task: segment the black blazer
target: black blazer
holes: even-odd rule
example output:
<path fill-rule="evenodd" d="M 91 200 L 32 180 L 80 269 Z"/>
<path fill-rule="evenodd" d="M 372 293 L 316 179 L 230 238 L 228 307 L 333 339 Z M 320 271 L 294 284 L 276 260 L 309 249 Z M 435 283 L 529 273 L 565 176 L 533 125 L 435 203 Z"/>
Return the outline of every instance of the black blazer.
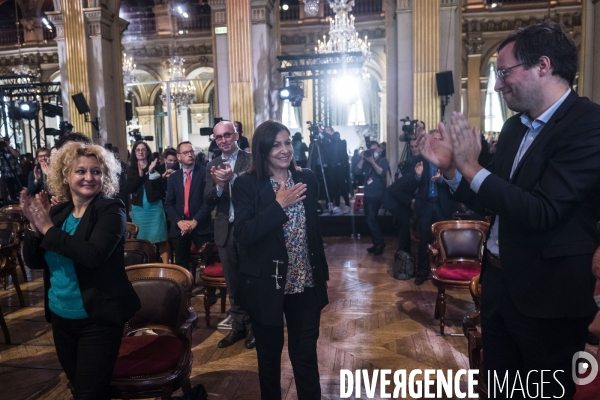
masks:
<path fill-rule="evenodd" d="M 214 166 L 223 165 L 222 157 L 220 156 L 211 161 L 207 167 L 206 180 L 206 184 L 204 192 L 204 200 L 207 205 L 212 207 L 216 207 L 216 214 L 214 224 L 214 237 L 215 243 L 219 246 L 225 246 L 227 240 L 229 227 L 229 216 L 230 200 L 229 185 L 225 185 L 221 197 L 217 196 L 217 187 L 209 171 Z M 239 175 L 249 168 L 251 160 L 251 154 L 239 149 L 233 173 Z"/>
<path fill-rule="evenodd" d="M 126 225 L 126 215 L 122 201 L 99 194 L 88 206 L 73 236 L 65 232 L 61 228 L 63 223 L 73 210 L 73 203 L 69 201 L 50 208 L 50 215 L 54 226 L 41 238 L 37 238 L 32 231 L 26 231 L 23 256 L 28 266 L 33 269 L 44 269 L 45 299 L 45 310 L 47 322 L 52 319 L 48 304 L 48 292 L 50 287 L 49 270 L 44 257 L 46 251 L 53 251 L 73 260 L 85 310 L 91 319 L 99 324 L 110 325 L 122 325 L 132 317 L 141 307 L 140 301 L 125 273 L 124 260 L 124 249 Z"/>
<path fill-rule="evenodd" d="M 206 180 L 206 168 L 198 164 L 194 164 L 189 199 L 190 217 L 198 223 L 195 231 L 200 234 L 209 234 L 213 232 L 212 220 L 211 213 L 214 207 L 208 206 L 203 200 L 203 196 Z M 183 169 L 179 169 L 171 174 L 168 180 L 167 187 L 167 194 L 164 208 L 171 221 L 169 236 L 172 238 L 180 237 L 181 231 L 176 224 L 183 219 L 189 219 L 184 216 L 184 194 Z"/>
<path fill-rule="evenodd" d="M 236 295 L 245 311 L 253 318 L 266 325 L 282 325 L 284 294 L 288 264 L 288 257 L 282 225 L 289 220 L 282 207 L 275 200 L 276 196 L 268 178 L 257 180 L 254 175 L 245 174 L 237 178 L 233 187 L 233 200 L 235 216 L 234 235 L 240 246 L 240 259 L 238 285 Z M 321 309 L 328 304 L 326 281 L 330 278 L 319 226 L 316 207 L 317 203 L 317 183 L 313 172 L 307 169 L 293 173 L 294 183 L 307 183 L 306 198 L 303 202 L 306 216 L 308 245 L 318 303 Z M 282 278 L 278 281 L 282 289 L 276 289 L 275 275 L 276 266 L 273 260 L 282 260 L 278 272 Z"/>
<path fill-rule="evenodd" d="M 430 166 L 429 162 L 423 159 L 423 172 L 420 181 L 418 181 L 418 188 L 415 197 L 414 211 L 418 218 L 423 213 L 424 209 L 428 206 L 429 202 L 428 198 L 429 186 L 432 176 L 430 172 Z M 437 188 L 439 205 L 448 219 L 450 219 L 452 215 L 458 208 L 456 202 L 450 199 L 449 195 L 448 186 L 441 176 Z M 415 179 L 413 173 L 413 179 Z"/>
<path fill-rule="evenodd" d="M 144 174 L 141 178 L 137 171 L 133 174 L 129 168 L 127 168 L 127 178 L 126 182 L 127 186 L 127 193 L 131 195 L 131 204 L 138 206 L 142 206 L 143 200 L 143 193 L 142 188 L 145 188 L 148 202 L 154 202 L 159 200 L 163 200 L 165 193 L 165 186 L 166 180 L 162 178 L 151 180 L 149 179 L 148 170 L 148 165 L 144 169 Z M 155 168 L 156 172 L 162 175 L 165 171 L 164 165 L 157 164 Z"/>
<path fill-rule="evenodd" d="M 500 216 L 499 235 L 499 246 L 504 279 L 513 302 L 520 311 L 529 316 L 546 318 L 583 317 L 595 314 L 598 310 L 593 298 L 595 279 L 591 272 L 591 259 L 600 242 L 600 235 L 596 228 L 596 217 L 600 204 L 600 107 L 571 91 L 523 156 L 511 180 L 510 175 L 513 162 L 527 129 L 520 121 L 520 114 L 509 119 L 503 126 L 494 158 L 487 168 L 492 174 L 484 180 L 477 195 L 471 190 L 464 178 L 454 196 L 477 211 Z M 483 272 L 490 267 L 484 264 Z"/>

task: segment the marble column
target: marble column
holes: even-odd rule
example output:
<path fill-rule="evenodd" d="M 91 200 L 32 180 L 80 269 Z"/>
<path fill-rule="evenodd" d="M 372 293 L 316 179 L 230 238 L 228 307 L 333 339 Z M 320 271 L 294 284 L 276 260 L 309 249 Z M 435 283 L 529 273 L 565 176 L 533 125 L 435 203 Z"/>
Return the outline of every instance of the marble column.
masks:
<path fill-rule="evenodd" d="M 468 121 L 471 126 L 478 126 L 482 129 L 482 111 L 481 88 L 480 79 L 481 57 L 481 51 L 483 44 L 483 40 L 480 34 L 478 35 L 471 34 L 467 38 L 467 42 L 466 46 L 468 51 L 467 78 L 467 94 L 468 100 L 467 113 Z"/>
<path fill-rule="evenodd" d="M 212 18 L 214 59 L 213 64 L 215 85 L 214 110 L 215 117 L 221 117 L 230 121 L 229 88 L 229 73 L 228 66 L 229 62 L 228 55 L 228 40 L 226 10 L 226 0 L 209 0 L 209 4 L 211 8 Z"/>
<path fill-rule="evenodd" d="M 70 90 L 67 72 L 67 51 L 64 33 L 64 22 L 61 10 L 61 0 L 55 0 L 54 4 L 56 11 L 46 13 L 47 17 L 55 27 L 56 31 L 56 35 L 55 39 L 57 46 L 58 61 L 59 67 L 61 87 L 61 99 L 63 111 L 63 120 L 70 121 L 70 107 L 69 94 Z"/>
<path fill-rule="evenodd" d="M 440 107 L 436 84 L 436 75 L 440 67 L 440 5 L 439 0 L 421 0 L 413 2 L 414 39 L 413 56 L 414 92 L 414 117 L 424 121 L 428 130 L 436 127 L 440 117 Z"/>
<path fill-rule="evenodd" d="M 459 0 L 441 0 L 440 19 L 440 71 L 452 71 L 453 75 L 454 91 L 454 95 L 450 97 L 450 101 L 445 110 L 445 120 L 449 122 L 449 116 L 452 111 L 460 111 L 461 103 L 461 63 L 462 39 L 461 35 L 462 27 L 462 13 Z"/>
<path fill-rule="evenodd" d="M 140 127 L 140 131 L 141 135 L 146 136 L 155 136 L 154 117 L 155 108 L 152 104 L 152 106 L 140 106 L 136 107 L 136 109 L 138 120 L 138 124 Z M 151 146 L 153 151 L 157 151 L 156 146 L 156 137 L 155 140 L 147 143 Z"/>
<path fill-rule="evenodd" d="M 391 165 L 397 165 L 406 144 L 398 140 L 401 130 L 399 119 L 407 116 L 413 117 L 414 100 L 413 63 L 413 19 L 412 0 L 389 0 L 388 7 L 390 12 L 386 14 L 386 28 L 391 33 L 386 35 L 386 56 L 387 70 L 386 84 L 389 88 L 387 92 L 387 108 L 386 127 L 388 138 L 387 157 Z M 391 13 L 395 8 L 395 16 Z"/>
<path fill-rule="evenodd" d="M 256 127 L 266 120 L 276 118 L 279 106 L 279 102 L 277 89 L 281 86 L 280 75 L 277 70 L 278 63 L 277 58 L 279 44 L 278 31 L 278 20 L 274 5 L 274 0 L 250 0 L 251 14 L 252 63 L 254 117 L 254 123 Z M 245 130 L 250 137 L 253 130 Z"/>
<path fill-rule="evenodd" d="M 121 31 L 121 21 L 117 13 L 107 9 L 102 2 L 87 2 L 94 7 L 83 9 L 86 26 L 86 46 L 88 63 L 90 95 L 87 99 L 90 107 L 90 118 L 99 118 L 99 132 L 94 132 L 94 140 L 102 145 L 109 143 L 120 148 L 125 148 L 126 142 L 124 96 L 122 72 Z"/>
<path fill-rule="evenodd" d="M 583 83 L 581 93 L 596 103 L 600 103 L 600 0 L 584 0 L 582 6 L 584 10 L 583 15 L 584 20 L 583 23 L 583 40 L 581 52 L 582 56 L 581 68 L 583 73 L 581 74 Z"/>
<path fill-rule="evenodd" d="M 246 134 L 249 138 L 255 127 L 253 89 L 252 81 L 253 77 L 251 29 L 250 0 L 226 0 L 226 11 L 228 26 L 227 42 L 228 50 L 230 113 L 231 119 L 241 121 L 245 129 Z"/>

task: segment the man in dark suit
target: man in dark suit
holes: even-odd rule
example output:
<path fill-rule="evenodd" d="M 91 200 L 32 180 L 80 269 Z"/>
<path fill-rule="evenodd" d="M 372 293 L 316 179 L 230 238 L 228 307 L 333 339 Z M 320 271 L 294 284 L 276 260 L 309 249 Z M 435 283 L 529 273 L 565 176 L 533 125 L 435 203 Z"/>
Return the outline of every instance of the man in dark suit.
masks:
<path fill-rule="evenodd" d="M 238 265 L 239 256 L 237 244 L 233 236 L 234 213 L 231 198 L 231 190 L 237 176 L 250 168 L 251 154 L 240 149 L 237 144 L 238 134 L 232 122 L 228 121 L 221 121 L 213 128 L 214 140 L 223 154 L 209 162 L 206 185 L 204 193 L 204 200 L 207 205 L 217 208 L 214 227 L 215 233 L 215 239 L 222 264 L 231 306 L 229 313 L 232 321 L 230 333 L 218 343 L 218 347 L 224 348 L 230 346 L 245 337 L 245 347 L 250 349 L 255 347 L 255 341 L 248 315 L 235 300 L 234 296 L 237 285 Z"/>
<path fill-rule="evenodd" d="M 189 270 L 190 247 L 193 240 L 197 249 L 205 243 L 211 240 L 213 230 L 211 212 L 213 208 L 204 203 L 203 196 L 206 180 L 206 169 L 195 163 L 195 154 L 191 142 L 186 141 L 179 144 L 177 148 L 177 158 L 182 168 L 177 170 L 170 175 L 167 186 L 167 193 L 165 203 L 165 210 L 171 221 L 171 226 L 169 235 L 173 240 L 174 250 L 177 264 Z"/>
<path fill-rule="evenodd" d="M 417 225 L 420 237 L 419 242 L 419 253 L 418 266 L 414 283 L 421 286 L 428 278 L 430 270 L 428 251 L 428 245 L 431 244 L 433 239 L 431 229 L 432 224 L 439 221 L 451 219 L 452 214 L 455 210 L 454 203 L 449 199 L 447 185 L 441 177 L 441 173 L 437 167 L 425 160 L 421 160 L 422 168 L 418 168 L 421 174 L 415 173 L 415 178 L 419 183 L 415 198 L 414 212 L 417 217 Z M 429 135 L 433 140 L 440 141 L 442 137 L 438 129 L 429 130 Z"/>
<path fill-rule="evenodd" d="M 458 199 L 477 211 L 491 215 L 492 219 L 483 262 L 481 314 L 485 369 L 503 378 L 507 375 L 510 388 L 519 377 L 529 392 L 515 392 L 518 396 L 533 397 L 537 386 L 543 383 L 543 397 L 573 399 L 575 385 L 571 375 L 576 353 L 584 350 L 587 327 L 598 310 L 593 298 L 595 280 L 591 271 L 593 253 L 600 243 L 600 235 L 595 227 L 600 198 L 600 106 L 580 97 L 571 89 L 577 72 L 577 49 L 572 39 L 556 23 L 545 23 L 515 30 L 500 44 L 496 89 L 501 92 L 509 108 L 519 113 L 504 123 L 493 161 L 484 169 L 477 161 L 481 146 L 478 129 L 471 130 L 462 114 L 454 113 L 448 136 L 440 123 L 444 140 L 437 142 L 430 140 L 421 132 L 419 142 L 422 154 L 441 169 Z M 488 389 L 507 397 L 492 380 Z"/>

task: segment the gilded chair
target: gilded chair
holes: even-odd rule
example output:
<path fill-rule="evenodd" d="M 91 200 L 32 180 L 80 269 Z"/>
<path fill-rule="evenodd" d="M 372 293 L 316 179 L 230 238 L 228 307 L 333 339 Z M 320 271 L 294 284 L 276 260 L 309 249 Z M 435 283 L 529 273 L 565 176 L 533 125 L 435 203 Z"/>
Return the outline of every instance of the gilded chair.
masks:
<path fill-rule="evenodd" d="M 181 388 L 188 394 L 191 389 L 190 380 L 193 358 L 191 349 L 192 341 L 192 331 L 197 322 L 197 315 L 191 306 L 190 296 L 193 285 L 190 272 L 176 265 L 155 263 L 127 266 L 126 273 L 140 299 L 142 307 L 126 324 L 125 331 L 111 382 L 111 398 L 127 399 L 152 398 L 170 399 L 173 392 Z M 160 335 L 133 335 L 147 330 L 160 331 Z"/>
<path fill-rule="evenodd" d="M 484 247 L 484 243 L 489 227 L 489 223 L 481 221 L 449 220 L 434 223 L 431 228 L 434 239 L 433 244 L 428 245 L 430 260 L 430 266 L 433 284 L 438 288 L 434 317 L 440 320 L 440 334 L 444 336 L 446 303 L 445 289 L 468 289 L 472 278 L 480 273 Z"/>

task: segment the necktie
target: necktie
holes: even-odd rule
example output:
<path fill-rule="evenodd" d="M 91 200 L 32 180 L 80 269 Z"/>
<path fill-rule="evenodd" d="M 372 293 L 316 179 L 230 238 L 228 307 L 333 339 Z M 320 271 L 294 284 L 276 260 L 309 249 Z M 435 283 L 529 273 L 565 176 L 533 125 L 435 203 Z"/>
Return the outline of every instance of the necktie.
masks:
<path fill-rule="evenodd" d="M 184 171 L 186 172 L 186 180 L 184 186 L 184 214 L 185 218 L 190 216 L 189 205 L 189 199 L 191 184 L 191 170 L 187 169 L 189 170 Z"/>

